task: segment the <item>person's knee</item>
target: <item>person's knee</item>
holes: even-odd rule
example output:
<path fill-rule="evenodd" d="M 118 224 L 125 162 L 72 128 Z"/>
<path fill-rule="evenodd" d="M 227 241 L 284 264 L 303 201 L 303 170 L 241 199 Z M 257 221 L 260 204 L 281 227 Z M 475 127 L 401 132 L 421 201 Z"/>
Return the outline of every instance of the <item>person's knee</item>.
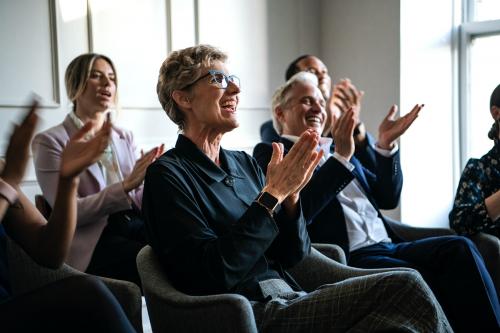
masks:
<path fill-rule="evenodd" d="M 478 250 L 477 249 L 474 243 L 469 239 L 463 236 L 451 236 L 446 245 L 450 251 L 454 256 L 459 255 L 468 255 L 473 252 Z"/>
<path fill-rule="evenodd" d="M 386 277 L 387 286 L 388 285 L 393 287 L 395 294 L 405 289 L 412 293 L 425 294 L 433 294 L 430 288 L 422 276 L 418 271 L 411 269 L 406 269 L 408 270 L 394 272 L 390 275 Z"/>
<path fill-rule="evenodd" d="M 110 291 L 100 279 L 94 276 L 88 275 L 79 275 L 67 279 L 69 280 L 66 282 L 71 285 L 72 289 L 78 292 L 78 296 L 80 304 L 86 303 L 95 305 L 108 302 L 111 295 Z"/>

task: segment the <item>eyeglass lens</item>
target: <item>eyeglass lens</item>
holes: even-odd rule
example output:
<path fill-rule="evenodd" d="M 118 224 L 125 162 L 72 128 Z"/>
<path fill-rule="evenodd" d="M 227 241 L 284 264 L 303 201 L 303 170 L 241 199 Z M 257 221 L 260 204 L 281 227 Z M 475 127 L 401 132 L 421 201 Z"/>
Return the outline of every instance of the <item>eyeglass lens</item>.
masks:
<path fill-rule="evenodd" d="M 210 74 L 213 76 L 211 82 L 215 84 L 221 88 L 227 88 L 227 87 L 229 83 L 230 82 L 234 83 L 236 86 L 240 87 L 240 83 L 239 78 L 233 75 L 227 76 L 224 74 L 219 72 L 215 72 Z"/>

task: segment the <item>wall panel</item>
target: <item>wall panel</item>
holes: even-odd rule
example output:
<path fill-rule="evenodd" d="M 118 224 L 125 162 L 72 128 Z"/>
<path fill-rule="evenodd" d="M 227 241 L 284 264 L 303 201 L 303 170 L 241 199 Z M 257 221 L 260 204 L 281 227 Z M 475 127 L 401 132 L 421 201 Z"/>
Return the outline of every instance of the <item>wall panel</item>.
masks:
<path fill-rule="evenodd" d="M 55 38 L 55 26 L 52 22 L 55 16 L 54 1 L 50 0 L 20 0 L 16 1 L 0 1 L 0 40 L 2 44 L 0 55 L 0 76 L 3 82 L 0 91 L 0 106 L 21 106 L 26 105 L 26 97 L 33 92 L 42 97 L 44 106 L 57 106 L 59 102 L 58 80 L 57 73 L 57 45 Z"/>

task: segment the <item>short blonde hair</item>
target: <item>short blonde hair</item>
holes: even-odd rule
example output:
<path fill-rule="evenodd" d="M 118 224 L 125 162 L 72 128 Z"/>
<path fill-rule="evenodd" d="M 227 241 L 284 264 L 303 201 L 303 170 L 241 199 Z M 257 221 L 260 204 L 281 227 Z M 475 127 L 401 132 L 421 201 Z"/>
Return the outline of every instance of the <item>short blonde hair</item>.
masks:
<path fill-rule="evenodd" d="M 218 61 L 225 62 L 227 59 L 227 55 L 215 47 L 208 45 L 199 45 L 175 51 L 170 54 L 165 60 L 160 68 L 157 86 L 157 90 L 158 98 L 162 107 L 170 119 L 182 130 L 185 128 L 185 116 L 172 97 L 172 93 L 177 90 L 189 89 L 191 84 L 197 80 L 203 73 L 203 69 L 211 66 L 214 61 Z"/>
<path fill-rule="evenodd" d="M 276 114 L 276 107 L 285 107 L 289 100 L 289 93 L 293 87 L 300 83 L 308 83 L 314 85 L 316 88 L 318 85 L 318 78 L 313 74 L 309 72 L 302 71 L 295 74 L 284 84 L 276 89 L 273 95 L 272 100 L 272 118 L 273 126 L 277 133 L 281 136 L 283 129 L 282 124 L 278 120 Z"/>
<path fill-rule="evenodd" d="M 76 101 L 83 93 L 86 87 L 87 81 L 90 76 L 93 65 L 97 59 L 104 59 L 111 67 L 115 76 L 115 85 L 118 86 L 118 80 L 116 70 L 114 65 L 110 58 L 104 55 L 95 53 L 87 53 L 80 55 L 71 61 L 66 70 L 65 75 L 65 85 L 68 98 L 73 104 L 73 109 L 76 110 Z M 113 101 L 116 105 L 118 101 L 117 92 L 115 94 L 115 100 Z"/>

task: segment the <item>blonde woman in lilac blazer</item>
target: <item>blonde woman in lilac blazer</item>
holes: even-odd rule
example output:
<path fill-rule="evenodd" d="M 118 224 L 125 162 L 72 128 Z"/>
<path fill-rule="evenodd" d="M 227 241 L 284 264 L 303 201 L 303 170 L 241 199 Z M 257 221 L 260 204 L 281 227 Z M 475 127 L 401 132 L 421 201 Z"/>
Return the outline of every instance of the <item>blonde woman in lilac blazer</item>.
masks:
<path fill-rule="evenodd" d="M 142 197 L 142 185 L 147 166 L 158 156 L 163 153 L 163 146 L 156 147 L 136 160 L 135 146 L 131 132 L 114 126 L 111 135 L 111 141 L 100 160 L 81 173 L 78 191 L 78 216 L 77 227 L 68 257 L 67 263 L 77 269 L 93 274 L 131 281 L 140 284 L 135 261 L 137 253 L 145 244 L 144 224 L 140 212 Z M 85 122 L 92 121 L 96 131 L 101 128 L 106 118 L 109 108 L 116 104 L 117 88 L 116 70 L 112 62 L 107 56 L 90 53 L 78 56 L 69 65 L 65 74 L 65 81 L 68 97 L 74 104 L 73 111 L 68 114 L 62 123 L 39 134 L 33 140 L 32 147 L 37 178 L 44 196 L 50 205 L 53 206 L 56 194 L 58 174 L 62 151 L 69 139 Z"/>

